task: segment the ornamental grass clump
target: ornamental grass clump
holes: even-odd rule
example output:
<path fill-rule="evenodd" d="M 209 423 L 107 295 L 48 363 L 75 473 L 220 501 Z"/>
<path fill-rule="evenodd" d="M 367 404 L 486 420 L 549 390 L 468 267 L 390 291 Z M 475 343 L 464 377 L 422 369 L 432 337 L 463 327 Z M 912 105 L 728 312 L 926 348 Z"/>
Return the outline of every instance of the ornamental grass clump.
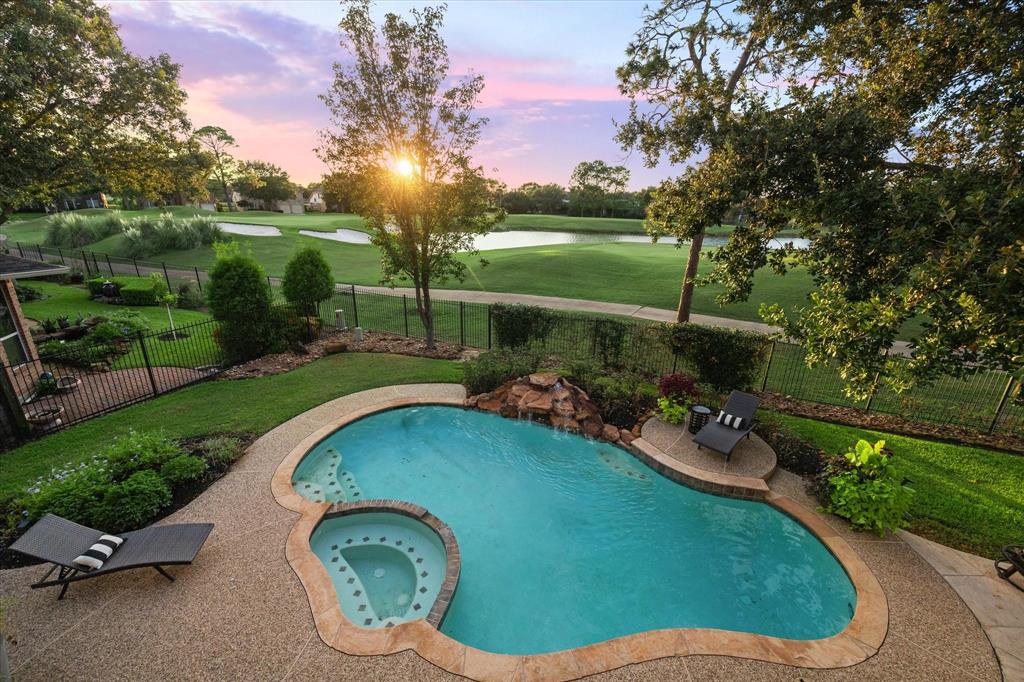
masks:
<path fill-rule="evenodd" d="M 880 440 L 873 444 L 862 439 L 840 458 L 827 465 L 824 476 L 827 481 L 827 502 L 825 510 L 850 521 L 855 529 L 875 531 L 884 536 L 886 532 L 895 532 L 900 526 L 910 506 L 914 494 L 913 490 L 896 470 L 891 455 L 884 450 L 885 440 Z"/>

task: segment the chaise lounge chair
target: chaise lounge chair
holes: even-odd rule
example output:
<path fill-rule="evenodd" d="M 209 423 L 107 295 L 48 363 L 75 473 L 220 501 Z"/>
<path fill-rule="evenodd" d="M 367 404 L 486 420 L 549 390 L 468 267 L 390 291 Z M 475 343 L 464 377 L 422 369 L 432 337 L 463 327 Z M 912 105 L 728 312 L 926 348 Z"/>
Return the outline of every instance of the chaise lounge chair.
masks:
<path fill-rule="evenodd" d="M 58 599 L 63 599 L 70 583 L 128 569 L 151 567 L 169 580 L 175 579 L 162 568 L 167 565 L 191 564 L 213 528 L 213 524 L 181 524 L 149 527 L 119 535 L 124 541 L 97 570 L 88 571 L 75 564 L 75 560 L 99 541 L 103 533 L 52 514 L 46 514 L 9 548 L 15 551 L 54 564 L 38 582 L 31 585 L 33 589 L 62 585 Z M 59 568 L 58 576 L 54 579 L 47 579 Z"/>
<path fill-rule="evenodd" d="M 694 440 L 698 445 L 698 450 L 702 446 L 725 454 L 727 462 L 732 451 L 742 438 L 748 437 L 756 424 L 754 417 L 759 404 L 759 399 L 752 395 L 738 391 L 733 391 L 721 412 L 742 419 L 741 428 L 736 428 L 717 421 L 710 421 L 694 436 Z"/>
<path fill-rule="evenodd" d="M 1010 579 L 1012 575 L 1017 574 L 1024 578 L 1024 546 L 1007 546 L 1003 548 L 1003 557 L 995 561 L 995 567 L 998 575 L 1005 580 L 1018 589 L 1024 591 L 1023 585 Z"/>

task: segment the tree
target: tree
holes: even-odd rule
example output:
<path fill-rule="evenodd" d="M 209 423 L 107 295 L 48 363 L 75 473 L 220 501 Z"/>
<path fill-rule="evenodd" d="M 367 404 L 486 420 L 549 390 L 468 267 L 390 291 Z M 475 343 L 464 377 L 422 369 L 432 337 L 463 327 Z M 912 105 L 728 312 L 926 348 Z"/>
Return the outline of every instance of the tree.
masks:
<path fill-rule="evenodd" d="M 282 284 L 283 293 L 287 301 L 299 308 L 306 315 L 316 314 L 316 305 L 331 296 L 334 291 L 334 282 L 330 267 L 319 249 L 312 247 L 307 247 L 296 252 L 287 263 Z"/>
<path fill-rule="evenodd" d="M 259 357 L 275 347 L 277 340 L 271 317 L 271 294 L 264 270 L 251 255 L 241 253 L 236 242 L 215 244 L 216 260 L 210 272 L 207 287 L 207 298 L 211 314 L 220 323 L 217 337 L 228 358 L 233 361 L 243 361 Z"/>
<path fill-rule="evenodd" d="M 260 161 L 245 161 L 238 165 L 235 189 L 245 197 L 261 201 L 265 208 L 272 206 L 273 202 L 294 197 L 298 189 L 296 185 L 290 181 L 289 174 L 275 165 Z"/>
<path fill-rule="evenodd" d="M 572 199 L 577 203 L 581 217 L 585 208 L 589 207 L 592 216 L 597 216 L 599 211 L 603 214 L 604 209 L 608 206 L 608 195 L 615 192 L 624 192 L 629 180 L 629 171 L 623 166 L 610 166 L 602 161 L 581 162 L 575 167 L 571 176 L 571 185 Z M 614 207 L 611 212 L 614 218 Z"/>
<path fill-rule="evenodd" d="M 726 246 L 713 252 L 713 279 L 726 285 L 720 302 L 743 300 L 749 295 L 754 271 L 767 265 L 782 275 L 795 265 L 806 267 L 818 286 L 805 307 L 765 309 L 762 314 L 805 347 L 809 364 L 835 362 L 852 398 L 867 398 L 882 380 L 898 391 L 944 374 L 964 374 L 982 365 L 1021 373 L 1024 362 L 1024 243 L 1018 216 L 1024 213 L 1024 195 L 1020 187 L 1024 138 L 1020 82 L 1011 65 L 1020 63 L 1024 50 L 1019 15 L 1002 2 L 965 7 L 953 2 L 917 3 L 899 0 L 870 6 L 810 5 L 800 2 L 749 3 L 725 15 L 688 16 L 683 12 L 713 5 L 672 2 L 650 14 L 620 73 L 624 89 L 653 99 L 655 114 L 637 109 L 620 130 L 620 141 L 637 143 L 650 160 L 663 151 L 679 163 L 702 147 L 707 156 L 679 179 L 663 184 L 652 199 L 648 230 L 695 239 L 739 205 L 745 215 Z M 784 227 L 795 227 L 811 242 L 808 249 L 789 253 L 769 250 L 768 243 Z M 888 357 L 885 352 L 910 321 L 921 321 L 923 330 L 913 335 L 910 361 Z M 724 70 L 723 44 L 736 47 L 732 70 Z M 775 93 L 751 86 L 755 77 L 775 84 Z M 735 74 L 740 85 L 726 88 Z"/>
<path fill-rule="evenodd" d="M 434 348 L 434 320 L 430 294 L 431 283 L 464 278 L 468 268 L 455 254 L 474 250 L 473 237 L 486 232 L 505 216 L 495 200 L 496 187 L 469 158 L 485 120 L 472 115 L 484 83 L 478 74 L 458 79 L 450 78 L 448 51 L 439 33 L 445 8 L 412 9 L 408 19 L 388 12 L 379 29 L 373 23 L 370 4 L 365 1 L 350 2 L 340 23 L 341 41 L 351 60 L 335 64 L 335 80 L 329 92 L 321 97 L 331 111 L 333 128 L 323 131 L 319 155 L 333 170 L 350 174 L 357 187 L 356 209 L 372 230 L 372 242 L 380 249 L 383 281 L 392 283 L 399 277 L 413 281 L 418 315 L 425 329 L 427 347 Z"/>
<path fill-rule="evenodd" d="M 231 193 L 229 188 L 235 176 L 237 169 L 237 163 L 231 153 L 231 149 L 237 147 L 236 140 L 221 127 L 213 126 L 205 126 L 195 131 L 194 136 L 202 148 L 206 150 L 213 158 L 213 169 L 214 179 L 221 190 L 229 210 L 235 209 Z"/>
<path fill-rule="evenodd" d="M 135 166 L 149 167 L 145 156 L 118 154 L 126 145 L 163 146 L 187 131 L 188 122 L 181 108 L 186 96 L 177 83 L 179 68 L 165 55 L 143 59 L 126 52 L 106 9 L 85 0 L 66 1 L 27 0 L 0 4 L 0 149 L 0 225 L 15 208 L 33 201 L 48 202 L 60 193 L 103 187 L 103 177 L 113 173 L 126 158 Z"/>
<path fill-rule="evenodd" d="M 324 202 L 328 210 L 334 212 L 351 213 L 354 209 L 356 194 L 356 186 L 355 179 L 350 174 L 336 171 L 324 175 L 321 181 Z"/>

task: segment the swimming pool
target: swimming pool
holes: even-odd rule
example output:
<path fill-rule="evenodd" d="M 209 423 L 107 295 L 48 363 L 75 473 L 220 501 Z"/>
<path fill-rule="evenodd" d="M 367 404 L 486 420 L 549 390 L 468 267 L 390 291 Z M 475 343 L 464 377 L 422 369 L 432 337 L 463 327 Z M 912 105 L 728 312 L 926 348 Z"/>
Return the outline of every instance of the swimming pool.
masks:
<path fill-rule="evenodd" d="M 316 445 L 293 472 L 295 490 L 311 500 L 322 500 L 331 480 L 345 480 L 363 497 L 401 499 L 426 508 L 449 525 L 461 547 L 461 578 L 440 631 L 465 644 L 494 653 L 535 654 L 578 647 L 624 635 L 665 628 L 717 628 L 795 639 L 821 639 L 841 632 L 852 619 L 857 595 L 843 568 L 819 540 L 802 525 L 767 504 L 709 495 L 666 480 L 619 448 L 525 422 L 452 407 L 426 406 L 383 411 L 347 425 Z M 337 454 L 337 464 L 324 463 Z M 343 491 L 335 501 L 348 501 Z"/>

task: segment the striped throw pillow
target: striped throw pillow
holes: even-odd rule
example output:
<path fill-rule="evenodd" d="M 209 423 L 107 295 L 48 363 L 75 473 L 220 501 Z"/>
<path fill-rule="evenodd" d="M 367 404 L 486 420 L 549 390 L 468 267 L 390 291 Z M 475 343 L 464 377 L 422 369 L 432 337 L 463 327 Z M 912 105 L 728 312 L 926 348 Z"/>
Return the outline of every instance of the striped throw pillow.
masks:
<path fill-rule="evenodd" d="M 116 536 L 108 535 L 102 535 L 97 542 L 81 555 L 75 558 L 72 563 L 84 570 L 91 571 L 99 570 L 110 557 L 113 553 L 124 541 L 124 539 Z"/>
<path fill-rule="evenodd" d="M 719 423 L 733 428 L 739 430 L 743 428 L 744 423 L 744 419 L 740 417 L 731 415 L 722 411 L 718 416 L 716 420 Z"/>

